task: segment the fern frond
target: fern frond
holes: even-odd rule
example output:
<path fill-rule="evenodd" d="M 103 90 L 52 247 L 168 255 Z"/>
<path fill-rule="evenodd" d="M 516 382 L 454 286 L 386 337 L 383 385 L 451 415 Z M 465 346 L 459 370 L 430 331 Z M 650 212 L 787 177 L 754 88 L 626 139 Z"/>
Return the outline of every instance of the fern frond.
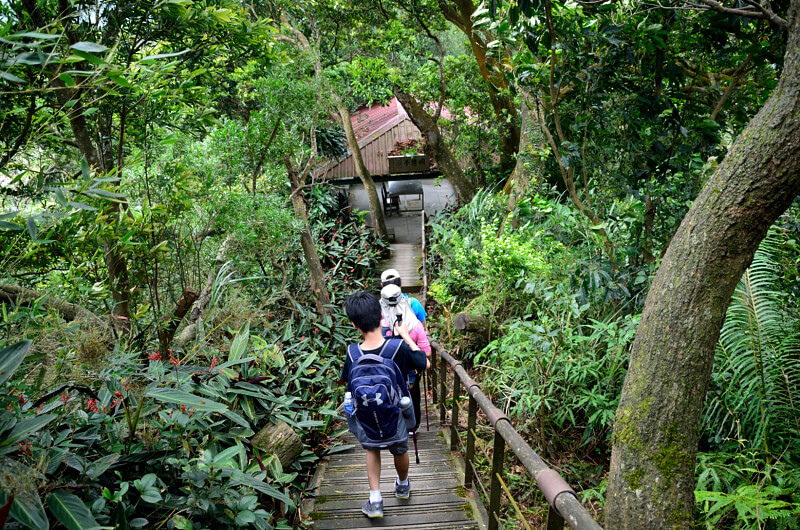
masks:
<path fill-rule="evenodd" d="M 704 413 L 705 432 L 717 441 L 735 436 L 737 440 L 748 440 L 751 445 L 767 450 L 783 450 L 789 445 L 797 444 L 800 437 L 800 342 L 796 323 L 789 321 L 782 310 L 781 300 L 785 295 L 775 289 L 777 268 L 773 255 L 778 246 L 777 233 L 771 232 L 757 251 L 750 267 L 744 274 L 734 294 L 720 335 L 710 389 Z"/>

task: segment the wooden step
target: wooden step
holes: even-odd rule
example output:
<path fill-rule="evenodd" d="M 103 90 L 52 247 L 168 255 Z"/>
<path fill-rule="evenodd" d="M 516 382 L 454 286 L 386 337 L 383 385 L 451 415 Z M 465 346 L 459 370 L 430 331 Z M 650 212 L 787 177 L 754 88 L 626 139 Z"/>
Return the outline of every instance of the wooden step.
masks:
<path fill-rule="evenodd" d="M 401 275 L 403 292 L 418 293 L 422 285 L 422 276 L 421 274 L 422 262 L 421 244 L 394 243 L 390 246 L 391 256 L 380 263 L 380 267 L 381 271 L 388 269 L 396 269 Z"/>

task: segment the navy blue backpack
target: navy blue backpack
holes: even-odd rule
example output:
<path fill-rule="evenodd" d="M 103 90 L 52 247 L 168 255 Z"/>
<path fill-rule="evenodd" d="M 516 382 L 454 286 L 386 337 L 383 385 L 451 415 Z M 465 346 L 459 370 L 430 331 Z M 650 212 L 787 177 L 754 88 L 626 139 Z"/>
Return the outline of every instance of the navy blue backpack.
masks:
<path fill-rule="evenodd" d="M 391 339 L 385 342 L 378 355 L 362 353 L 359 344 L 351 344 L 348 349 L 351 365 L 349 373 L 348 390 L 352 393 L 355 410 L 355 417 L 367 436 L 374 441 L 384 441 L 396 436 L 401 414 L 399 403 L 402 396 L 409 396 L 409 392 L 403 376 L 394 359 L 403 340 Z"/>

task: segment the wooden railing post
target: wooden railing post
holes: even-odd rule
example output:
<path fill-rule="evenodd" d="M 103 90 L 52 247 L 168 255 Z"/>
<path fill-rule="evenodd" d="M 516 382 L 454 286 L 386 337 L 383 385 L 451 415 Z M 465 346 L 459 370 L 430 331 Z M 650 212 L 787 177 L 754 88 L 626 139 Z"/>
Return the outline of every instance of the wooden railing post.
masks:
<path fill-rule="evenodd" d="M 497 530 L 499 527 L 499 514 L 501 491 L 500 478 L 501 480 L 504 461 L 505 445 L 505 441 L 499 432 L 495 430 L 493 450 L 491 483 L 490 488 L 490 498 L 488 518 L 488 530 Z"/>
<path fill-rule="evenodd" d="M 550 468 L 513 427 L 508 418 L 488 398 L 460 363 L 444 350 L 435 341 L 431 345 L 441 360 L 437 372 L 439 382 L 438 393 L 442 426 L 446 417 L 446 389 L 447 365 L 452 366 L 454 380 L 452 397 L 451 448 L 457 450 L 456 443 L 458 435 L 458 404 L 462 384 L 469 397 L 467 425 L 466 460 L 464 475 L 464 486 L 471 489 L 476 483 L 489 501 L 487 526 L 489 530 L 497 530 L 500 526 L 500 506 L 503 489 L 508 494 L 509 502 L 525 525 L 524 517 L 503 480 L 506 445 L 512 451 L 531 477 L 535 477 L 536 483 L 550 507 L 547 523 L 547 530 L 562 529 L 566 523 L 572 530 L 603 530 L 582 505 L 575 492 L 557 471 Z M 486 420 L 493 427 L 494 433 L 491 479 L 488 492 L 475 469 L 476 426 L 478 407 L 486 414 Z"/>
<path fill-rule="evenodd" d="M 437 379 L 438 369 L 436 365 L 436 358 L 435 354 L 432 359 L 432 364 L 430 372 L 430 377 L 432 399 L 433 404 L 436 404 L 438 401 L 438 396 Z"/>
<path fill-rule="evenodd" d="M 446 418 L 446 409 L 445 398 L 447 391 L 446 387 L 447 369 L 447 363 L 446 361 L 442 356 L 440 364 L 440 385 L 439 389 L 440 395 L 439 405 L 440 419 L 440 425 L 443 426 Z"/>
<path fill-rule="evenodd" d="M 551 506 L 549 508 L 547 520 L 546 525 L 546 530 L 563 530 L 564 526 L 564 520 L 560 514 Z"/>
<path fill-rule="evenodd" d="M 451 411 L 450 440 L 450 451 L 457 451 L 459 438 L 458 431 L 458 403 L 460 395 L 460 378 L 454 374 L 453 381 L 452 406 Z"/>
<path fill-rule="evenodd" d="M 477 402 L 470 394 L 469 398 L 468 413 L 467 442 L 466 447 L 465 480 L 465 488 L 469 489 L 472 487 L 475 457 L 475 434 L 477 415 Z"/>

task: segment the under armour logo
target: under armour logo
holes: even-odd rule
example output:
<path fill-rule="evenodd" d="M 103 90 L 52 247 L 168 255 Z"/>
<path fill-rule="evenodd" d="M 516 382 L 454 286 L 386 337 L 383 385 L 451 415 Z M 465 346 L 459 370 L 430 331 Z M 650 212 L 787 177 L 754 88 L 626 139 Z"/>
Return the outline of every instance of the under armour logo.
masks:
<path fill-rule="evenodd" d="M 383 402 L 381 398 L 382 394 L 380 393 L 376 393 L 376 396 L 374 400 L 370 400 L 366 394 L 362 395 L 363 405 L 365 407 L 367 407 L 370 401 L 374 401 L 379 407 Z"/>

